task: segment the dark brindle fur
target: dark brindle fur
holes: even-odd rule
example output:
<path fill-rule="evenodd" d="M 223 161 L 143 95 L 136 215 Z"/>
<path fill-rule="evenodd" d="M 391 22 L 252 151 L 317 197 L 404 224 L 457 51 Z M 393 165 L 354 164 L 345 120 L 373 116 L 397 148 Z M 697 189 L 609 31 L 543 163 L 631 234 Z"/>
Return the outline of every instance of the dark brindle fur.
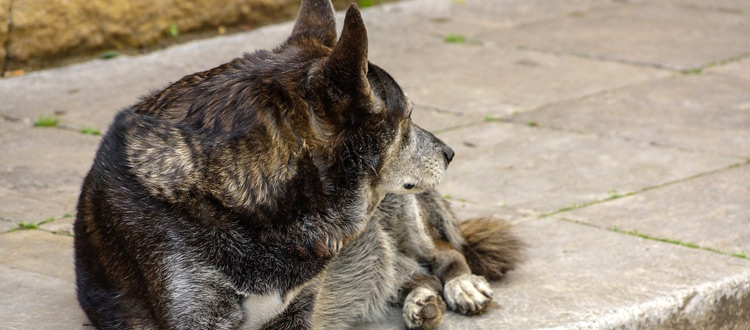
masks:
<path fill-rule="evenodd" d="M 438 184 L 454 152 L 436 137 L 410 123 L 411 106 L 398 85 L 386 72 L 367 61 L 367 33 L 357 7 L 349 7 L 341 37 L 337 43 L 332 9 L 328 0 L 305 0 L 290 39 L 272 51 L 258 51 L 210 70 L 190 75 L 119 113 L 103 139 L 80 195 L 75 230 L 75 256 L 79 302 L 93 324 L 100 329 L 232 329 L 257 327 L 270 320 L 267 327 L 306 327 L 338 321 L 326 316 L 325 294 L 337 292 L 331 281 L 337 268 L 364 261 L 369 250 L 373 255 L 382 252 L 376 245 L 398 228 L 412 228 L 417 233 L 383 249 L 401 254 L 408 265 L 408 277 L 391 283 L 383 303 L 401 290 L 405 304 L 423 303 L 406 296 L 428 286 L 433 298 L 420 294 L 417 298 L 445 308 L 439 293 L 443 283 L 471 273 L 461 253 L 466 245 L 443 201 L 431 189 Z M 498 242 L 511 245 L 501 251 L 484 239 L 475 242 L 501 252 L 501 259 L 474 258 L 482 265 L 498 261 L 502 272 L 513 267 L 517 242 L 509 236 Z M 409 240 L 432 234 L 434 250 L 413 252 Z M 452 308 L 468 313 L 483 309 L 491 292 L 479 287 L 486 298 L 463 311 L 459 301 Z M 423 217 L 414 216 L 413 193 L 426 192 L 419 197 Z M 433 262 L 432 274 L 419 267 L 418 262 Z M 428 327 L 440 319 L 430 321 L 411 326 Z M 413 312 L 426 314 L 421 306 Z M 351 317 L 371 320 L 368 315 Z"/>

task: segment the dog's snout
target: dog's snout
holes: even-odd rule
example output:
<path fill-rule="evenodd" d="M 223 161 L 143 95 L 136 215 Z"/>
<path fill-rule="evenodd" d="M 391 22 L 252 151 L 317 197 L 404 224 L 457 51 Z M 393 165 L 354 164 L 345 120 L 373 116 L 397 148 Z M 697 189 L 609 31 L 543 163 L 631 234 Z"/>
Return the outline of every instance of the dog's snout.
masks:
<path fill-rule="evenodd" d="M 443 146 L 442 150 L 444 158 L 445 158 L 447 164 L 451 162 L 455 154 L 453 150 L 449 147 L 446 145 L 447 146 Z"/>

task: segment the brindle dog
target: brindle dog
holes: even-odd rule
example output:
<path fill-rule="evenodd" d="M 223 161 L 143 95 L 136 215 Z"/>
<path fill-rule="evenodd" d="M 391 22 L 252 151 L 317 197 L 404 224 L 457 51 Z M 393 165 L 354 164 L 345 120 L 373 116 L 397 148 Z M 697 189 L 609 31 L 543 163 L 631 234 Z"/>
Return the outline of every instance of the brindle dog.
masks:
<path fill-rule="evenodd" d="M 367 33 L 358 9 L 353 5 L 347 12 L 343 30 L 338 42 L 330 0 L 304 0 L 291 36 L 273 51 L 261 50 L 215 68 L 188 76 L 119 113 L 103 138 L 92 167 L 83 184 L 75 227 L 75 262 L 79 302 L 94 326 L 101 329 L 229 329 L 284 326 L 295 328 L 330 323 L 322 304 L 312 312 L 316 296 L 322 302 L 335 269 L 324 271 L 331 260 L 349 265 L 345 257 L 334 258 L 341 251 L 364 251 L 355 247 L 379 242 L 373 226 L 399 226 L 404 222 L 429 224 L 423 232 L 433 234 L 435 251 L 445 251 L 460 263 L 437 262 L 432 270 L 436 277 L 424 271 L 410 272 L 408 281 L 400 281 L 407 304 L 439 299 L 440 281 L 464 277 L 486 298 L 471 308 L 459 299 L 454 309 L 476 312 L 485 306 L 490 294 L 485 280 L 472 275 L 460 251 L 471 242 L 457 233 L 452 219 L 424 215 L 449 213 L 448 209 L 435 211 L 429 205 L 444 202 L 433 192 L 454 152 L 435 136 L 410 123 L 411 104 L 388 73 L 367 61 Z M 506 249 L 500 259 L 471 258 L 502 272 L 513 267 L 515 249 Z M 428 209 L 418 217 L 400 219 L 387 211 L 392 207 L 415 211 L 419 204 Z M 404 250 L 414 263 L 441 259 L 443 254 L 417 255 Z M 508 235 L 509 240 L 477 240 L 476 244 L 516 242 Z M 355 253 L 358 263 L 367 262 L 367 254 Z M 406 234 L 401 245 L 414 244 Z M 424 192 L 423 197 L 404 194 Z M 406 201 L 381 203 L 385 199 Z M 433 289 L 423 295 L 424 287 Z"/>

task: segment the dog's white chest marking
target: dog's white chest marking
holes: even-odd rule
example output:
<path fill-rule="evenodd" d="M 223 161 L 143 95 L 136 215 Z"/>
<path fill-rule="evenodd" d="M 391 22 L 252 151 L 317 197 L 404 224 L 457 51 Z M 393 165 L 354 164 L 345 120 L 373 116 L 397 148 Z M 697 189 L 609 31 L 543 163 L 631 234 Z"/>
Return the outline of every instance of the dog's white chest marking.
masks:
<path fill-rule="evenodd" d="M 245 329 L 258 329 L 273 317 L 279 314 L 283 311 L 287 304 L 282 298 L 278 290 L 265 295 L 248 295 L 243 306 L 246 312 L 247 320 L 246 318 Z"/>

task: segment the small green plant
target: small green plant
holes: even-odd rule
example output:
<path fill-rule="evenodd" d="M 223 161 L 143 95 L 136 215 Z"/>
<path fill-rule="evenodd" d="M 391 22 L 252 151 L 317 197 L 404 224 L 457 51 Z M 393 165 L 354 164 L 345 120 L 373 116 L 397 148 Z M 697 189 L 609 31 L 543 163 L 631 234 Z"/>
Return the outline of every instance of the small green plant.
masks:
<path fill-rule="evenodd" d="M 559 212 L 563 212 L 577 209 L 583 206 L 575 202 L 568 206 L 559 210 Z"/>
<path fill-rule="evenodd" d="M 610 198 L 615 198 L 620 197 L 620 195 L 616 189 L 612 189 L 607 192 L 610 196 Z"/>
<path fill-rule="evenodd" d="M 525 124 L 527 124 L 527 126 L 532 127 L 537 127 L 538 125 L 539 124 L 535 121 L 529 121 Z"/>
<path fill-rule="evenodd" d="M 17 230 L 27 230 L 36 229 L 38 228 L 38 224 L 33 222 L 26 222 L 22 220 L 20 220 L 18 224 L 18 227 L 14 229 Z"/>
<path fill-rule="evenodd" d="M 73 214 L 69 213 L 65 213 L 63 216 L 63 218 L 72 218 L 73 216 Z"/>
<path fill-rule="evenodd" d="M 34 126 L 37 127 L 57 127 L 60 123 L 58 119 L 53 117 L 49 116 L 40 115 L 38 119 L 35 121 Z"/>
<path fill-rule="evenodd" d="M 18 225 L 17 227 L 10 230 L 8 231 L 11 232 L 21 230 L 30 230 L 37 229 L 42 225 L 47 223 L 52 222 L 56 219 L 53 218 L 48 218 L 44 220 L 37 223 L 33 222 L 27 222 L 23 220 L 19 220 Z"/>
<path fill-rule="evenodd" d="M 447 200 L 451 200 L 452 198 L 452 196 L 448 194 L 444 195 L 443 198 Z"/>
<path fill-rule="evenodd" d="M 88 135 L 92 135 L 97 136 L 101 135 L 100 131 L 96 129 L 88 127 L 87 127 L 79 130 L 80 133 Z"/>
<path fill-rule="evenodd" d="M 447 43 L 454 43 L 461 44 L 466 42 L 466 37 L 461 35 L 454 34 L 450 34 L 446 36 L 444 40 Z"/>
<path fill-rule="evenodd" d="M 179 31 L 177 23 L 173 23 L 167 28 L 166 33 L 169 37 L 174 37 L 172 38 L 179 36 Z"/>
<path fill-rule="evenodd" d="M 498 120 L 498 119 L 492 116 L 485 116 L 484 119 L 485 122 L 493 122 Z"/>
<path fill-rule="evenodd" d="M 107 50 L 99 54 L 98 58 L 100 59 L 104 59 L 105 60 L 114 58 L 120 55 L 119 52 L 118 52 L 114 50 Z"/>
<path fill-rule="evenodd" d="M 378 4 L 382 3 L 382 0 L 358 0 L 358 4 L 360 8 L 364 8 L 371 7 Z"/>
<path fill-rule="evenodd" d="M 698 75 L 702 73 L 702 69 L 700 68 L 695 68 L 688 70 L 686 73 L 689 75 Z"/>

